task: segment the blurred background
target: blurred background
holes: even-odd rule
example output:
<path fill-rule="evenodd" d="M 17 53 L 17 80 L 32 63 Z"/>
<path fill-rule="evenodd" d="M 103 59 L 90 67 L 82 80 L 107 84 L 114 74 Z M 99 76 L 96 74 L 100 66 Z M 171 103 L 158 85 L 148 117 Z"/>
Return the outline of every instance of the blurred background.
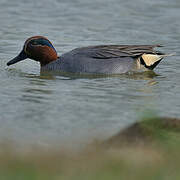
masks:
<path fill-rule="evenodd" d="M 163 116 L 180 117 L 180 92 L 180 61 L 179 57 L 180 53 L 180 0 L 136 0 L 132 1 L 124 0 L 33 0 L 18 0 L 14 1 L 10 0 L 0 0 L 0 7 L 0 99 L 0 141 L 8 141 L 18 143 L 22 145 L 36 144 L 44 146 L 65 142 L 70 144 L 76 140 L 82 144 L 95 138 L 105 138 L 110 136 L 134 122 L 146 111 Z M 160 44 L 165 45 L 160 51 L 170 53 L 176 52 L 176 56 L 165 58 L 155 70 L 156 75 L 147 74 L 123 76 L 103 78 L 81 78 L 41 75 L 38 62 L 27 60 L 10 67 L 6 67 L 6 63 L 20 52 L 26 39 L 35 35 L 42 35 L 47 37 L 54 45 L 59 55 L 74 48 L 91 45 L 110 44 Z"/>

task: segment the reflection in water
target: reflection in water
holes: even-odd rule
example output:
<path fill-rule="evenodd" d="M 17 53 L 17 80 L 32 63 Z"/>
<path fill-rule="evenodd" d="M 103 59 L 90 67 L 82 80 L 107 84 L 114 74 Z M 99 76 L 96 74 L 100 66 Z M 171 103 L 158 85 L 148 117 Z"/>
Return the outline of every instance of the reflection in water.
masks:
<path fill-rule="evenodd" d="M 40 80 L 42 79 L 49 80 L 55 80 L 55 76 L 53 76 L 50 74 L 39 74 L 41 75 L 34 74 L 30 74 L 26 73 L 24 76 L 33 80 L 34 78 L 36 82 L 42 82 L 44 82 Z M 38 80 L 39 78 L 39 81 Z"/>
<path fill-rule="evenodd" d="M 156 85 L 158 82 L 154 80 L 152 80 L 148 82 L 148 85 L 151 86 Z"/>
<path fill-rule="evenodd" d="M 127 78 L 138 80 L 151 80 L 159 75 L 157 74 L 153 71 L 146 71 L 144 72 L 134 72 L 127 74 Z"/>
<path fill-rule="evenodd" d="M 79 79 L 85 78 L 89 79 L 104 78 L 118 77 L 121 78 L 126 77 L 124 78 L 137 79 L 135 80 L 139 79 L 148 80 L 152 79 L 157 76 L 159 76 L 153 71 L 137 72 L 130 72 L 123 74 L 87 74 L 77 73 L 61 72 L 52 72 L 44 71 L 42 72 L 41 73 L 41 78 L 54 79 L 56 75 L 57 76 L 64 77 L 66 79 Z"/>

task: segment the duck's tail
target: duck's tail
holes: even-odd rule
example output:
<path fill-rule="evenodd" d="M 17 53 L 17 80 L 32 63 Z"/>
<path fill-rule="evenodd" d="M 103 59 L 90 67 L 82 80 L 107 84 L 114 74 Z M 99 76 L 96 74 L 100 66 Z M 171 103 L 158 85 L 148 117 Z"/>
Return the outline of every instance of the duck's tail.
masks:
<path fill-rule="evenodd" d="M 174 53 L 170 53 L 172 54 L 144 54 L 140 57 L 145 61 L 143 62 L 147 65 L 145 66 L 151 66 L 155 63 L 161 60 L 165 57 L 172 56 L 176 54 Z"/>
<path fill-rule="evenodd" d="M 157 54 L 148 54 L 144 53 L 140 58 L 139 56 L 139 61 L 141 65 L 142 65 L 146 68 L 152 70 L 157 66 L 164 57 L 172 56 L 176 54 L 175 53 L 169 54 L 159 54 L 161 53 Z"/>

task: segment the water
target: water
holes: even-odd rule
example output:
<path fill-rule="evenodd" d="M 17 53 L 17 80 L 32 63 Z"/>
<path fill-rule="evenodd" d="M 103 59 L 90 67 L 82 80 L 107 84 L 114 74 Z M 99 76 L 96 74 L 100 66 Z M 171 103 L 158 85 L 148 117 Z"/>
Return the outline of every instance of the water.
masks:
<path fill-rule="evenodd" d="M 0 77 L 0 141 L 22 142 L 28 144 L 35 144 L 48 145 L 52 143 L 72 141 L 76 140 L 85 142 L 89 139 L 96 137 L 102 137 L 104 138 L 116 133 L 120 129 L 130 124 L 135 121 L 147 110 L 162 116 L 180 117 L 180 20 L 180 0 L 148 0 L 150 1 L 138 0 L 133 1 L 121 0 L 51 0 L 19 0 L 15 1 L 7 0 L 0 0 L 0 7 Z M 159 76 L 153 76 L 144 74 L 131 76 L 122 76 L 103 78 L 78 78 L 57 76 L 41 75 L 39 69 L 39 64 L 31 60 L 27 60 L 10 67 L 6 67 L 6 63 L 20 52 L 24 42 L 27 38 L 34 35 L 43 35 L 48 37 L 53 43 L 59 54 L 66 52 L 74 48 L 88 45 L 111 44 L 149 44 L 158 43 L 166 45 L 160 50 L 170 52 L 176 52 L 176 56 L 167 58 L 154 70 Z"/>

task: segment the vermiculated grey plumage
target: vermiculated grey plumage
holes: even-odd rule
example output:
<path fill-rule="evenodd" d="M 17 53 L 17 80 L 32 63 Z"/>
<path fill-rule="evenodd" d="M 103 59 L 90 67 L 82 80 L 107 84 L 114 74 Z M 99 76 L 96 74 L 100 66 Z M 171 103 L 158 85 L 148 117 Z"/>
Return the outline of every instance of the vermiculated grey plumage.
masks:
<path fill-rule="evenodd" d="M 162 47 L 159 45 L 102 45 L 98 46 L 91 46 L 87 47 L 77 48 L 69 52 L 64 54 L 58 58 L 59 59 L 46 65 L 41 67 L 42 72 L 43 71 L 56 71 L 76 73 L 102 74 L 118 74 L 125 73 L 129 71 L 134 70 L 135 64 L 137 63 L 137 59 L 143 55 L 144 54 L 148 54 L 161 55 L 163 54 L 159 52 L 154 50 L 155 47 Z"/>

